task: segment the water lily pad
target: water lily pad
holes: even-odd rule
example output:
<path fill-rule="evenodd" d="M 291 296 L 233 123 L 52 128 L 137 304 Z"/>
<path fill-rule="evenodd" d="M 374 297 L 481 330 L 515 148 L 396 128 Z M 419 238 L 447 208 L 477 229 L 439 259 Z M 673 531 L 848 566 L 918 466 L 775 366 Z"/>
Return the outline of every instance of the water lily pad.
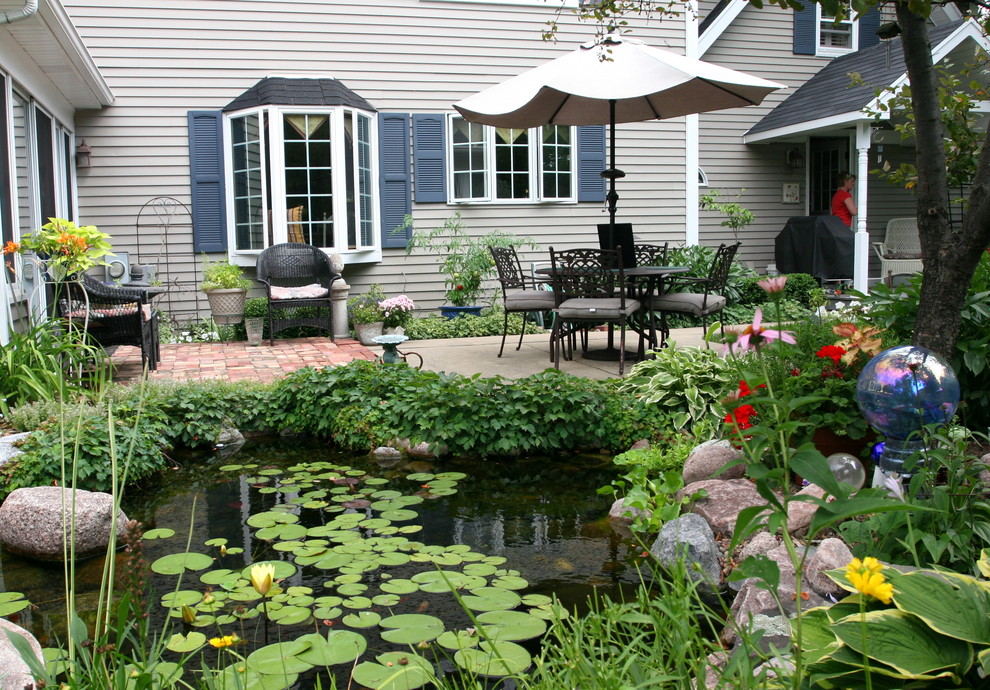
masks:
<path fill-rule="evenodd" d="M 541 636 L 546 632 L 547 625 L 545 621 L 528 613 L 517 611 L 489 611 L 478 615 L 476 620 L 484 625 L 485 636 L 494 640 L 522 641 L 531 639 Z"/>
<path fill-rule="evenodd" d="M 423 658 L 407 652 L 387 652 L 376 657 L 377 662 L 362 662 L 354 668 L 353 679 L 358 683 L 374 690 L 413 690 L 422 686 L 434 679 L 434 670 L 430 662 Z"/>
<path fill-rule="evenodd" d="M 182 653 L 194 652 L 206 643 L 207 639 L 205 634 L 196 631 L 192 631 L 185 635 L 177 633 L 172 635 L 166 644 L 166 648 L 173 652 Z"/>
<path fill-rule="evenodd" d="M 338 618 L 343 612 L 341 608 L 335 607 L 320 606 L 313 610 L 313 616 L 320 620 L 332 620 Z"/>
<path fill-rule="evenodd" d="M 412 520 L 418 517 L 418 513 L 414 511 L 406 509 L 394 509 L 392 510 L 387 510 L 381 513 L 380 517 L 386 520 L 396 522 Z M 361 526 L 365 526 L 363 522 Z"/>
<path fill-rule="evenodd" d="M 372 603 L 370 598 L 361 596 L 352 596 L 344 599 L 342 603 L 344 607 L 351 609 L 367 609 L 371 607 Z"/>
<path fill-rule="evenodd" d="M 143 539 L 148 540 L 166 539 L 175 535 L 175 530 L 168 528 L 157 528 L 146 531 L 143 535 Z"/>
<path fill-rule="evenodd" d="M 430 481 L 434 479 L 436 475 L 429 473 L 415 473 L 409 474 L 406 478 L 411 481 L 422 482 L 426 482 Z"/>
<path fill-rule="evenodd" d="M 389 594 L 380 594 L 372 597 L 372 603 L 376 606 L 393 607 L 401 601 L 401 597 L 395 594 Z"/>
<path fill-rule="evenodd" d="M 369 588 L 365 583 L 349 583 L 347 584 L 341 585 L 337 588 L 337 592 L 344 597 L 351 597 L 362 594 Z"/>
<path fill-rule="evenodd" d="M 243 662 L 239 661 L 224 668 L 213 681 L 214 686 L 220 688 L 237 688 L 237 690 L 283 690 L 294 685 L 298 678 L 298 674 L 278 675 L 261 674 L 254 670 L 247 667 Z"/>
<path fill-rule="evenodd" d="M 459 481 L 465 479 L 468 475 L 464 473 L 460 472 L 451 471 L 448 471 L 437 474 L 436 477 L 438 479 L 446 480 Z"/>
<path fill-rule="evenodd" d="M 350 627 L 360 629 L 373 627 L 378 624 L 381 619 L 381 615 L 376 612 L 368 611 L 360 611 L 346 615 L 341 619 L 344 624 Z"/>
<path fill-rule="evenodd" d="M 521 597 L 513 591 L 489 587 L 483 587 L 477 589 L 473 589 L 470 594 L 463 595 L 461 599 L 464 605 L 475 611 L 494 611 L 515 609 L 521 602 Z"/>
<path fill-rule="evenodd" d="M 191 590 L 179 590 L 162 595 L 161 600 L 162 605 L 167 608 L 177 608 L 185 605 L 192 606 L 200 602 L 203 596 L 202 592 Z"/>
<path fill-rule="evenodd" d="M 391 579 L 391 580 L 381 583 L 379 587 L 383 592 L 398 594 L 406 594 L 415 592 L 419 590 L 419 585 L 407 579 Z"/>
<path fill-rule="evenodd" d="M 223 465 L 218 468 L 219 471 L 230 472 L 235 472 L 244 469 L 245 465 L 235 464 L 229 464 L 227 465 Z"/>
<path fill-rule="evenodd" d="M 324 556 L 312 564 L 317 568 L 323 570 L 335 570 L 349 563 L 354 559 L 354 555 L 343 553 L 334 552 Z"/>
<path fill-rule="evenodd" d="M 275 643 L 260 648 L 250 654 L 246 660 L 248 668 L 261 674 L 270 675 L 285 675 L 299 673 L 309 670 L 310 664 L 298 658 L 298 655 L 308 650 L 311 645 L 307 642 L 295 640 L 288 642 Z"/>
<path fill-rule="evenodd" d="M 411 578 L 413 582 L 417 583 L 422 591 L 433 593 L 442 593 L 453 590 L 483 588 L 487 583 L 484 578 L 466 575 L 458 571 L 438 570 L 419 572 Z"/>
<path fill-rule="evenodd" d="M 249 526 L 257 528 L 263 528 L 270 527 L 276 524 L 290 524 L 298 522 L 298 518 L 295 514 L 272 510 L 265 512 L 252 515 L 246 521 Z"/>
<path fill-rule="evenodd" d="M 213 558 L 207 555 L 195 552 L 188 552 L 186 553 L 172 554 L 161 557 L 152 563 L 151 568 L 156 573 L 168 575 L 176 575 L 188 570 L 197 571 L 210 567 L 213 563 Z"/>
<path fill-rule="evenodd" d="M 436 643 L 446 649 L 454 651 L 476 647 L 482 639 L 475 630 L 461 630 L 459 631 L 446 631 L 437 638 Z"/>
<path fill-rule="evenodd" d="M 398 498 L 402 496 L 401 492 L 394 490 L 380 490 L 373 493 L 370 497 L 379 500 L 388 500 Z"/>
<path fill-rule="evenodd" d="M 281 625 L 291 625 L 303 623 L 311 619 L 312 615 L 310 608 L 299 606 L 285 606 L 277 610 L 269 612 L 269 618 Z"/>
<path fill-rule="evenodd" d="M 495 573 L 497 569 L 494 565 L 486 563 L 470 563 L 463 568 L 463 572 L 466 574 L 475 576 L 486 577 Z"/>
<path fill-rule="evenodd" d="M 387 566 L 392 567 L 406 564 L 410 561 L 410 557 L 408 554 L 397 552 L 390 552 L 386 553 L 383 553 L 378 556 L 377 561 L 383 566 Z"/>
<path fill-rule="evenodd" d="M 520 577 L 515 577 L 506 576 L 493 579 L 490 584 L 494 587 L 503 589 L 514 590 L 522 590 L 529 586 L 528 581 Z"/>
<path fill-rule="evenodd" d="M 422 525 L 405 525 L 398 528 L 398 533 L 403 534 L 410 534 L 418 532 L 423 529 Z"/>
<path fill-rule="evenodd" d="M 331 630 L 326 638 L 316 633 L 311 633 L 301 636 L 297 641 L 309 643 L 311 647 L 297 657 L 315 667 L 323 667 L 338 664 L 349 664 L 363 654 L 367 646 L 367 642 L 364 636 L 358 633 L 344 630 Z"/>
<path fill-rule="evenodd" d="M 504 641 L 499 641 L 492 643 L 483 640 L 478 648 L 461 650 L 455 653 L 454 660 L 457 665 L 469 672 L 484 676 L 499 677 L 514 675 L 524 672 L 531 665 L 532 659 L 528 651 L 521 646 L 512 642 Z"/>
<path fill-rule="evenodd" d="M 567 619 L 570 614 L 566 608 L 558 602 L 540 606 L 533 608 L 529 611 L 530 615 L 550 621 Z"/>
<path fill-rule="evenodd" d="M 307 536 L 308 529 L 304 526 L 299 524 L 277 524 L 269 527 L 259 529 L 255 534 L 257 538 L 265 541 L 280 540 L 297 540 Z"/>
<path fill-rule="evenodd" d="M 335 582 L 341 585 L 346 584 L 356 583 L 360 582 L 362 578 L 359 574 L 341 574 L 334 578 Z"/>
<path fill-rule="evenodd" d="M 381 634 L 382 638 L 390 642 L 406 645 L 414 645 L 424 641 L 429 642 L 435 640 L 444 630 L 444 624 L 442 620 L 433 616 L 421 614 L 401 614 L 381 619 L 380 626 L 384 629 Z"/>
<path fill-rule="evenodd" d="M 373 530 L 391 525 L 390 520 L 381 518 L 369 518 L 359 522 L 359 527 L 364 529 Z"/>
<path fill-rule="evenodd" d="M 522 604 L 528 606 L 544 606 L 552 603 L 553 599 L 547 595 L 539 594 L 528 594 L 522 596 Z"/>

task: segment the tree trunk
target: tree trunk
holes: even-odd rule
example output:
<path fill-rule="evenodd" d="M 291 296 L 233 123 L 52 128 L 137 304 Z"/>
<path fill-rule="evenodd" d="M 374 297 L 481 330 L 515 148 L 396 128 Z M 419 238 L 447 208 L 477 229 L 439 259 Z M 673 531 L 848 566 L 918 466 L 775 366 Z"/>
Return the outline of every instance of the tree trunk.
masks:
<path fill-rule="evenodd" d="M 990 239 L 990 199 L 987 192 L 990 181 L 990 156 L 985 144 L 963 223 L 955 228 L 949 223 L 948 208 L 949 194 L 946 171 L 946 160 L 938 94 L 938 78 L 932 62 L 931 47 L 925 17 L 910 11 L 907 1 L 896 3 L 897 21 L 903 33 L 901 37 L 907 71 L 911 84 L 911 96 L 916 126 L 917 214 L 924 269 L 917 321 L 912 342 L 952 359 L 961 326 L 961 313 L 976 266 Z"/>

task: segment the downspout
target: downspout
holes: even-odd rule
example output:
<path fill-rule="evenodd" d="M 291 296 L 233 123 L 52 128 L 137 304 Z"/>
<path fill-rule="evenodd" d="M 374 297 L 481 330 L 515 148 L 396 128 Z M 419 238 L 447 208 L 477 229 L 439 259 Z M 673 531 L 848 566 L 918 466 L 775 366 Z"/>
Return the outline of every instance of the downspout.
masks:
<path fill-rule="evenodd" d="M 699 200 L 699 116 L 695 114 L 685 116 L 685 240 L 687 246 L 698 245 L 700 239 L 698 198 Z M 699 25 L 696 4 L 689 0 L 685 13 L 685 53 L 688 58 L 699 59 L 699 44 L 698 39 Z"/>
<path fill-rule="evenodd" d="M 19 9 L 0 12 L 0 25 L 7 24 L 29 17 L 37 13 L 39 6 L 38 0 L 25 0 L 25 4 Z"/>

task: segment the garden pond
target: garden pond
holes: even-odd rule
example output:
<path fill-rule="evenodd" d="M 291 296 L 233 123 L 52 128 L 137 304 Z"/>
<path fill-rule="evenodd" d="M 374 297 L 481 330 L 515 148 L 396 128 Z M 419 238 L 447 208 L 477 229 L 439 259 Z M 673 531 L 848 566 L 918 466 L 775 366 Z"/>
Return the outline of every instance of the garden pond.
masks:
<path fill-rule="evenodd" d="M 152 617 L 159 624 L 172 617 L 170 632 L 187 635 L 170 647 L 180 652 L 194 649 L 217 669 L 232 650 L 203 645 L 207 638 L 233 634 L 243 639 L 235 650 L 255 672 L 274 674 L 272 687 L 299 677 L 301 683 L 337 663 L 337 682 L 345 681 L 359 653 L 355 679 L 371 686 L 397 662 L 413 675 L 422 655 L 443 668 L 455 665 L 495 677 L 526 669 L 550 618 L 587 610 L 593 592 L 619 597 L 640 583 L 643 548 L 606 519 L 612 498 L 595 493 L 618 475 L 609 457 L 589 455 L 526 458 L 506 461 L 451 459 L 438 462 L 345 456 L 311 443 L 284 441 L 248 444 L 236 454 L 184 459 L 158 485 L 130 491 L 123 506 L 127 516 L 145 525 L 144 558 L 150 566 Z M 44 645 L 54 645 L 65 635 L 62 566 L 43 566 L 5 553 L 2 557 L 3 589 L 23 593 L 37 608 L 22 612 L 17 622 L 32 630 Z M 77 606 L 84 618 L 97 601 L 102 558 L 77 565 Z M 277 587 L 264 599 L 249 584 L 251 564 L 273 562 Z M 313 644 L 307 655 L 299 652 L 299 638 Z M 196 616 L 193 625 L 183 624 L 183 613 Z M 334 645 L 323 649 L 314 631 Z M 117 574 L 128 567 L 121 552 Z"/>

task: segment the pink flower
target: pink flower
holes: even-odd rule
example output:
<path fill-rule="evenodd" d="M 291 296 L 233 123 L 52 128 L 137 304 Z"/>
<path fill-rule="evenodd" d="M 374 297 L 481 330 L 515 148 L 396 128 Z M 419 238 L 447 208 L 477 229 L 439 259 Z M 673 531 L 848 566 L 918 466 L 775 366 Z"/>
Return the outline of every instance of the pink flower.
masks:
<path fill-rule="evenodd" d="M 784 289 L 787 281 L 787 275 L 780 275 L 782 276 L 769 277 L 765 279 L 761 280 L 757 283 L 763 290 L 769 294 L 781 293 Z"/>
<path fill-rule="evenodd" d="M 756 348 L 765 342 L 780 340 L 794 345 L 796 341 L 793 332 L 762 328 L 762 310 L 758 307 L 755 312 L 752 324 L 747 325 L 735 342 L 727 346 L 727 351 L 735 353 L 742 353 L 752 348 Z"/>

